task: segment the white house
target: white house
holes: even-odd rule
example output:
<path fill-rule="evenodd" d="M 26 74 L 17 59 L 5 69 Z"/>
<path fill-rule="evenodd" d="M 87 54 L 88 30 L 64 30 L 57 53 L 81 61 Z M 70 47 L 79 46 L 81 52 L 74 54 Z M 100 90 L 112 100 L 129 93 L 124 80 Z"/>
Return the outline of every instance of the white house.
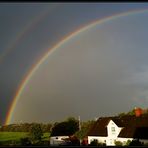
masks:
<path fill-rule="evenodd" d="M 121 141 L 124 145 L 129 140 L 138 139 L 143 142 L 146 143 L 148 143 L 148 116 L 142 116 L 138 117 L 134 116 L 124 116 L 122 117 L 109 117 L 99 118 L 89 131 L 87 135 L 88 137 L 88 144 L 90 144 L 94 139 L 98 140 L 99 143 L 104 143 L 108 146 L 113 146 L 115 145 L 115 141 Z"/>

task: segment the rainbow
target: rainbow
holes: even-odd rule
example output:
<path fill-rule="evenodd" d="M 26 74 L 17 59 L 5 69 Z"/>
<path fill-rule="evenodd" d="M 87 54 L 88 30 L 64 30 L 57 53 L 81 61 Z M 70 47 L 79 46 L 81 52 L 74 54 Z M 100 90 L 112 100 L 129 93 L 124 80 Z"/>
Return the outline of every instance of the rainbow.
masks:
<path fill-rule="evenodd" d="M 95 26 L 98 25 L 102 24 L 109 21 L 114 20 L 118 18 L 134 14 L 147 12 L 148 10 L 148 9 L 139 9 L 137 10 L 131 10 L 127 12 L 120 13 L 109 16 L 102 19 L 96 20 L 78 29 L 70 34 L 66 36 L 59 42 L 53 47 L 47 50 L 49 51 L 39 60 L 39 62 L 34 65 L 22 81 L 14 97 L 11 105 L 6 117 L 5 124 L 10 124 L 11 120 L 12 119 L 14 110 L 17 103 L 24 89 L 33 75 L 39 68 L 44 61 L 57 49 L 61 47 L 62 45 L 66 43 L 71 39 L 89 29 L 90 29 Z"/>

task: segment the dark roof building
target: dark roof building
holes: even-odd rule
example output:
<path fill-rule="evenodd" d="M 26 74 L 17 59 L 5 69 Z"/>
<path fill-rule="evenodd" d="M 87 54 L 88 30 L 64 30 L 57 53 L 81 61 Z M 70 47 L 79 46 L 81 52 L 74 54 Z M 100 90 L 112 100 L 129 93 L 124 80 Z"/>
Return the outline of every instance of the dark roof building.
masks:
<path fill-rule="evenodd" d="M 91 137 L 107 137 L 111 139 L 112 137 L 115 141 L 115 138 L 125 138 L 140 139 L 147 139 L 148 141 L 148 115 L 143 115 L 136 117 L 138 116 L 132 115 L 124 115 L 126 116 L 116 117 L 102 117 L 97 120 L 87 134 L 87 136 Z M 117 137 L 116 137 L 113 135 L 109 135 L 109 129 L 111 129 L 111 125 L 109 125 L 110 121 L 113 121 L 116 126 L 119 129 L 115 130 L 120 132 L 118 134 L 117 132 Z"/>

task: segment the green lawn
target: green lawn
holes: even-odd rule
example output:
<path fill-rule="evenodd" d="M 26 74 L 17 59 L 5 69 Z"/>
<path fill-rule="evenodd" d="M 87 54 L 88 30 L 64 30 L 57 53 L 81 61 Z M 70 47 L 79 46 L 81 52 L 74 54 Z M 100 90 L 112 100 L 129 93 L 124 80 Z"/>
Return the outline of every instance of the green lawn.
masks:
<path fill-rule="evenodd" d="M 24 132 L 0 132 L 0 141 L 5 141 L 16 140 L 16 141 L 21 139 L 22 138 L 29 136 L 28 135 L 28 133 Z"/>
<path fill-rule="evenodd" d="M 26 137 L 28 137 L 28 133 L 26 132 L 0 132 L 0 146 L 2 144 L 6 145 L 4 144 L 11 143 L 17 143 L 15 144 L 20 143 L 20 139 Z M 43 141 L 49 141 L 49 133 L 44 133 L 43 137 L 42 138 Z"/>

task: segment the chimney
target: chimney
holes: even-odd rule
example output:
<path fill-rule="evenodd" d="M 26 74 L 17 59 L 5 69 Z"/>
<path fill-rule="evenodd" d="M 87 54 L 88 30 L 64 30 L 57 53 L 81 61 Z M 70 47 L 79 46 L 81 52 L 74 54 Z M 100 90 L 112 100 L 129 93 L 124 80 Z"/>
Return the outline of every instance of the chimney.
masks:
<path fill-rule="evenodd" d="M 140 108 L 135 107 L 134 111 L 135 109 L 135 115 L 136 117 L 140 117 L 143 113 L 143 110 Z"/>

